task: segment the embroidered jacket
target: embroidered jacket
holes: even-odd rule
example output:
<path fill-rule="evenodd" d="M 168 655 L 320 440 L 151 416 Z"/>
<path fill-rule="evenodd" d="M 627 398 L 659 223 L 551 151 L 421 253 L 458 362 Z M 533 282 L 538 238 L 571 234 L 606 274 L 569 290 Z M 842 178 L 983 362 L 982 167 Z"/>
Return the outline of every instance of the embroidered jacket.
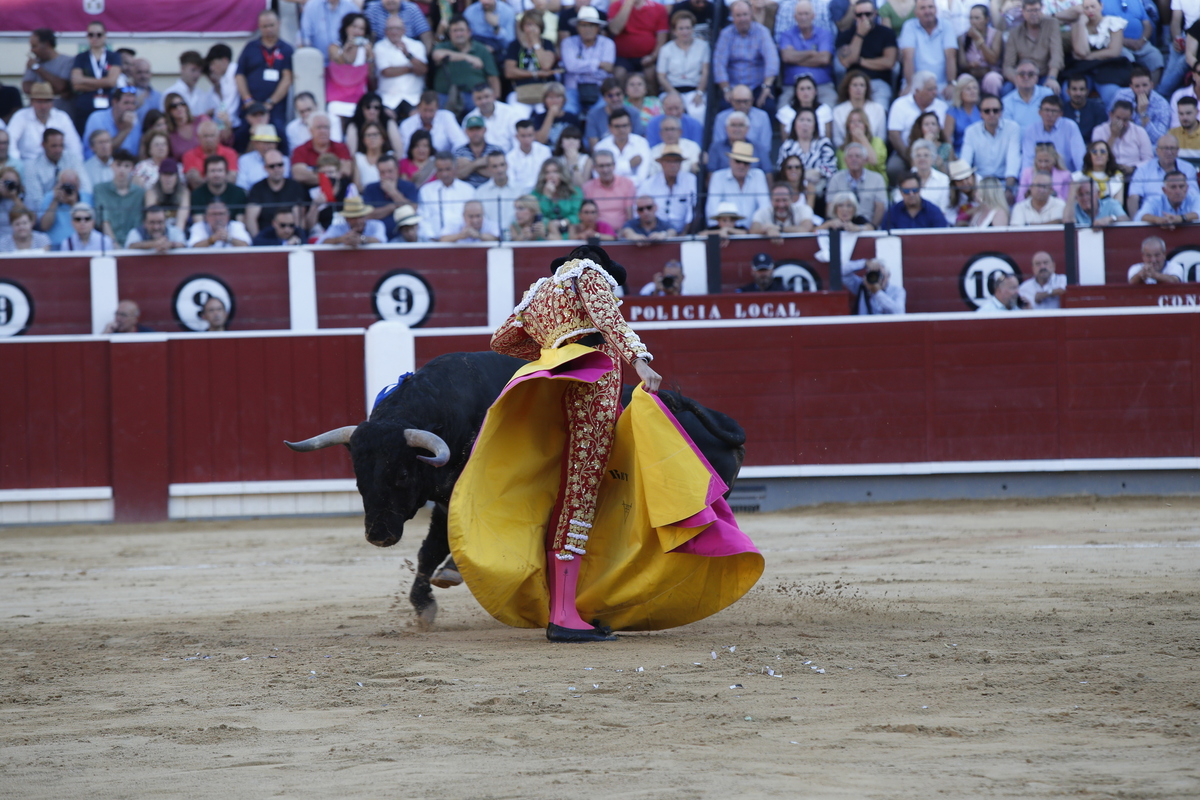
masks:
<path fill-rule="evenodd" d="M 553 276 L 541 278 L 532 285 L 512 314 L 492 337 L 491 346 L 494 351 L 532 361 L 539 359 L 542 348 L 552 349 L 577 340 L 588 334 L 599 332 L 630 363 L 639 357 L 649 361 L 652 357 L 638 336 L 630 329 L 619 311 L 619 303 L 613 293 L 617 283 L 599 265 L 588 259 L 577 259 L 563 264 Z"/>

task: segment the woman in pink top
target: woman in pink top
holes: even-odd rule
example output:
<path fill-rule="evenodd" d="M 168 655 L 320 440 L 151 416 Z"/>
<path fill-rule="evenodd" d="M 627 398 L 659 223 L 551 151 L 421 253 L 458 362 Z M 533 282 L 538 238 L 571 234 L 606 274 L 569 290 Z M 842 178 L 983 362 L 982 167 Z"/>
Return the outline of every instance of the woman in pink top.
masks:
<path fill-rule="evenodd" d="M 344 16 L 340 25 L 339 43 L 330 43 L 326 73 L 326 99 L 328 112 L 344 119 L 343 128 L 353 116 L 359 99 L 366 93 L 373 62 L 373 50 L 367 35 L 369 28 L 366 18 L 362 14 L 352 13 Z"/>
<path fill-rule="evenodd" d="M 1023 200 L 1026 196 L 1031 184 L 1033 175 L 1039 172 L 1049 172 L 1052 177 L 1053 188 L 1057 197 L 1066 202 L 1070 194 L 1071 180 L 1071 174 L 1063 168 L 1062 160 L 1053 143 L 1044 142 L 1036 145 L 1034 165 L 1023 169 L 1020 176 L 1017 202 Z"/>

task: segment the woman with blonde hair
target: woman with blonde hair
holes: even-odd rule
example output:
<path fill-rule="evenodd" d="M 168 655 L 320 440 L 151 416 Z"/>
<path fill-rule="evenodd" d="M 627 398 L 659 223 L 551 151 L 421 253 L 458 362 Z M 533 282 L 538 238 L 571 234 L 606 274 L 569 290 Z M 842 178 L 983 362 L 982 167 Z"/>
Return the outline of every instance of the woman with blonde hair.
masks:
<path fill-rule="evenodd" d="M 510 227 L 510 241 L 546 241 L 546 226 L 540 219 L 540 205 L 536 196 L 527 194 L 514 200 L 515 218 Z"/>
<path fill-rule="evenodd" d="M 838 151 L 838 169 L 845 169 L 845 147 L 854 143 L 862 145 L 866 154 L 866 168 L 877 172 L 886 179 L 886 146 L 883 139 L 872 134 L 868 127 L 869 123 L 865 111 L 854 109 L 849 114 L 846 121 L 846 139 L 842 147 Z"/>
<path fill-rule="evenodd" d="M 827 209 L 830 214 L 829 218 L 819 226 L 818 230 L 841 230 L 849 232 L 871 231 L 875 229 L 868 219 L 858 214 L 858 199 L 852 192 L 837 192 L 827 203 Z"/>
<path fill-rule="evenodd" d="M 950 162 L 955 158 L 954 149 L 950 143 L 952 132 L 946 129 L 953 127 L 952 117 L 947 115 L 945 128 L 940 124 L 937 115 L 932 112 L 924 112 L 917 117 L 913 124 L 909 134 L 909 141 L 914 144 L 919 140 L 927 141 L 933 148 L 935 153 L 934 168 L 947 173 Z"/>
<path fill-rule="evenodd" d="M 966 128 L 971 124 L 983 120 L 979 105 L 981 97 L 980 86 L 977 80 L 969 74 L 963 74 L 953 84 L 952 98 L 947 115 L 948 128 L 952 119 L 953 122 L 950 136 L 955 153 L 961 151 Z"/>
<path fill-rule="evenodd" d="M 1032 182 L 1033 176 L 1039 172 L 1048 172 L 1052 175 L 1053 188 L 1056 196 L 1065 202 L 1069 200 L 1072 179 L 1071 174 L 1065 169 L 1061 156 L 1052 142 L 1042 142 L 1035 145 L 1034 165 L 1023 169 L 1019 177 L 1018 190 L 1016 197 L 1017 202 L 1025 199 Z"/>
<path fill-rule="evenodd" d="M 969 223 L 970 227 L 1005 227 L 1009 224 L 1010 213 L 1006 198 L 1004 185 L 999 179 L 989 176 L 980 181 L 976 194 L 979 206 Z"/>

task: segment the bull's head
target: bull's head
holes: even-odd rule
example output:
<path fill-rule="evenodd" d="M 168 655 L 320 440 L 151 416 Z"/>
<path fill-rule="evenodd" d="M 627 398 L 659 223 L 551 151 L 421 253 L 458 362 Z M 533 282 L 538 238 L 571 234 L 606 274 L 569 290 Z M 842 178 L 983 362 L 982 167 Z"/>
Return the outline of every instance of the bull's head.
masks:
<path fill-rule="evenodd" d="M 350 451 L 365 512 L 366 539 L 379 547 L 392 546 L 400 540 L 404 525 L 428 500 L 435 481 L 433 473 L 418 462 L 437 468 L 444 467 L 450 460 L 450 449 L 443 439 L 430 431 L 408 427 L 393 421 L 368 421 L 356 426 L 342 427 L 297 443 L 285 442 L 288 447 L 298 452 L 308 452 L 340 444 L 347 446 Z"/>

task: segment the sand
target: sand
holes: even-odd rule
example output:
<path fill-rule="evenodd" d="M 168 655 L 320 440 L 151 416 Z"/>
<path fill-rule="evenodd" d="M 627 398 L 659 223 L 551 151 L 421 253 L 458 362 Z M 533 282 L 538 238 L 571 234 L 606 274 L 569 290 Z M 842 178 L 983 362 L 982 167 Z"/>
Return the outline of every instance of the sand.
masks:
<path fill-rule="evenodd" d="M 761 584 L 733 608 L 692 626 L 595 645 L 551 645 L 540 631 L 505 628 L 482 612 L 465 587 L 438 591 L 441 614 L 433 631 L 418 629 L 406 598 L 420 527 L 389 551 L 371 547 L 357 518 L 24 528 L 0 530 L 0 796 L 24 798 L 232 796 L 474 798 L 962 798 L 973 797 L 1196 798 L 1200 790 L 1200 499 L 1151 499 L 839 506 L 742 518 L 768 560 Z"/>

